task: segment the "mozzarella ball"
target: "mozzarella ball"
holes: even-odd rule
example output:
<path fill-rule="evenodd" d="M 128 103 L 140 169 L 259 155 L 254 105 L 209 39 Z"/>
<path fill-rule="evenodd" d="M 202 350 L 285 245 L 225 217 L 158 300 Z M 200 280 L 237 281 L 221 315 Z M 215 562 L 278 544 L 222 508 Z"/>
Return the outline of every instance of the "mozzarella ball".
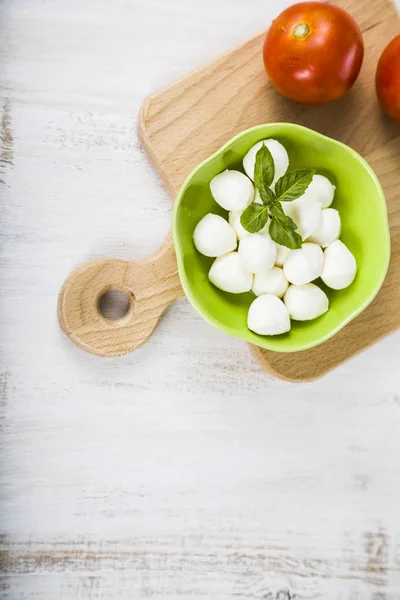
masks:
<path fill-rule="evenodd" d="M 242 266 L 245 269 L 251 273 L 257 273 L 271 269 L 275 263 L 277 250 L 276 249 L 276 245 L 267 233 L 255 233 L 241 239 L 239 245 L 238 252 Z"/>
<path fill-rule="evenodd" d="M 284 246 L 277 244 L 277 252 L 276 265 L 279 267 L 283 267 L 283 265 L 285 261 L 288 257 L 291 251 L 291 249 L 285 246 Z"/>
<path fill-rule="evenodd" d="M 236 234 L 237 238 L 240 240 L 246 235 L 247 235 L 251 234 L 241 225 L 240 219 L 243 211 L 233 211 L 229 212 L 229 223 L 232 228 Z"/>
<path fill-rule="evenodd" d="M 306 284 L 320 277 L 324 263 L 324 254 L 320 246 L 310 243 L 304 243 L 300 249 L 292 250 L 285 262 L 283 267 L 284 273 L 289 282 L 298 285 Z"/>
<path fill-rule="evenodd" d="M 284 301 L 291 319 L 299 321 L 305 321 L 315 319 L 328 311 L 329 305 L 329 301 L 324 291 L 314 284 L 309 283 L 305 285 L 291 285 L 288 289 L 284 297 Z"/>
<path fill-rule="evenodd" d="M 227 221 L 221 216 L 209 213 L 198 223 L 194 231 L 193 238 L 194 244 L 197 250 L 204 255 L 210 257 L 217 257 L 232 251 L 236 248 L 237 244 L 236 236 L 234 231 Z"/>
<path fill-rule="evenodd" d="M 243 210 L 253 201 L 254 195 L 254 187 L 252 181 L 241 172 L 233 170 L 227 170 L 214 177 L 210 184 L 211 193 L 215 201 L 223 208 L 228 211 L 238 211 Z"/>
<path fill-rule="evenodd" d="M 323 175 L 315 174 L 313 178 L 304 195 L 308 198 L 316 200 L 319 204 L 322 209 L 328 208 L 332 204 L 334 197 L 336 187 Z"/>
<path fill-rule="evenodd" d="M 236 294 L 247 292 L 251 290 L 254 276 L 243 268 L 237 252 L 232 252 L 216 259 L 211 267 L 209 274 L 209 280 L 218 288 L 224 291 Z"/>
<path fill-rule="evenodd" d="M 354 281 L 357 271 L 356 259 L 346 246 L 340 240 L 336 240 L 329 245 L 325 250 L 325 259 L 321 277 L 325 284 L 332 289 L 338 290 L 346 288 Z"/>
<path fill-rule="evenodd" d="M 278 267 L 271 267 L 273 268 L 265 272 L 255 273 L 252 290 L 256 296 L 260 296 L 264 294 L 271 294 L 282 298 L 288 287 L 288 282 L 282 269 Z"/>
<path fill-rule="evenodd" d="M 305 240 L 317 230 L 320 224 L 321 214 L 321 207 L 317 200 L 304 195 L 293 201 L 281 203 L 285 214 L 293 219 L 297 226 L 297 233 Z"/>
<path fill-rule="evenodd" d="M 308 240 L 309 241 L 321 245 L 322 247 L 326 247 L 332 242 L 339 238 L 341 230 L 341 221 L 339 213 L 336 209 L 328 208 L 323 210 L 322 211 L 320 224 L 318 228 Z"/>
<path fill-rule="evenodd" d="M 275 175 L 271 187 L 273 187 L 277 180 L 285 174 L 289 165 L 289 160 L 287 152 L 283 145 L 275 139 L 267 139 L 257 143 L 248 151 L 243 160 L 243 166 L 246 173 L 253 181 L 254 179 L 254 172 L 257 152 L 261 148 L 263 144 L 268 148 L 273 158 L 275 169 Z"/>
<path fill-rule="evenodd" d="M 261 335 L 279 335 L 289 331 L 291 326 L 289 315 L 287 309 L 282 301 L 276 296 L 267 294 L 260 296 L 254 300 L 249 309 L 248 316 L 248 328 L 254 332 Z"/>

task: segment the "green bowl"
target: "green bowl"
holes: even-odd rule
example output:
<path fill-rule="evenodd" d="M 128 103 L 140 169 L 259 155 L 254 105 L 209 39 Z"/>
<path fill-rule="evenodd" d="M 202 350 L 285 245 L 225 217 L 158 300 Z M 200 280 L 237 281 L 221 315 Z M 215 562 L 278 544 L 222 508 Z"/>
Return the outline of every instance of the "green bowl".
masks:
<path fill-rule="evenodd" d="M 227 333 L 269 350 L 281 352 L 293 352 L 311 348 L 329 339 L 366 308 L 375 297 L 383 283 L 390 261 L 390 238 L 385 197 L 376 175 L 364 159 L 348 146 L 302 126 L 284 123 L 274 123 L 257 126 L 243 132 L 236 136 L 196 168 L 185 181 L 178 194 L 173 211 L 172 230 L 180 278 L 184 290 L 191 303 L 205 320 Z M 213 177 L 228 167 L 243 171 L 242 158 L 255 143 L 265 138 L 274 138 L 282 142 L 289 154 L 290 169 L 305 168 L 316 168 L 318 173 L 326 175 L 336 186 L 335 198 L 332 206 L 340 211 L 342 226 L 341 238 L 357 259 L 358 274 L 352 285 L 342 291 L 334 291 L 322 285 L 329 298 L 330 307 L 327 313 L 315 320 L 306 322 L 292 321 L 291 332 L 275 337 L 258 335 L 247 329 L 247 315 L 249 306 L 255 297 L 252 293 L 236 295 L 223 292 L 212 285 L 207 278 L 213 260 L 202 255 L 195 249 L 192 238 L 195 227 L 203 216 L 211 212 L 227 217 L 227 213 L 214 200 L 211 194 L 209 184 Z"/>

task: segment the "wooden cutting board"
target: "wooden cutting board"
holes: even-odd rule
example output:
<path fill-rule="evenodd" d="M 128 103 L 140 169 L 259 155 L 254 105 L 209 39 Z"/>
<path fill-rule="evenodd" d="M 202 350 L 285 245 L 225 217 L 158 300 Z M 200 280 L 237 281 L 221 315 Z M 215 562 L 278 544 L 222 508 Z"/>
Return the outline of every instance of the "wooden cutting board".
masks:
<path fill-rule="evenodd" d="M 400 127 L 382 114 L 376 99 L 374 83 L 376 65 L 381 52 L 390 39 L 400 32 L 398 13 L 391 0 L 341 0 L 336 3 L 345 8 L 356 18 L 364 35 L 365 57 L 360 76 L 353 90 L 344 98 L 328 106 L 317 107 L 300 105 L 282 98 L 268 82 L 262 63 L 262 48 L 264 32 L 144 100 L 138 124 L 139 136 L 151 160 L 173 198 L 186 177 L 196 166 L 233 136 L 245 129 L 262 123 L 283 121 L 301 124 L 348 144 L 366 158 L 378 175 L 386 194 L 391 232 L 392 252 L 391 264 L 384 286 L 372 305 L 331 340 L 313 349 L 293 354 L 276 353 L 252 346 L 253 353 L 263 367 L 280 378 L 296 381 L 307 381 L 316 379 L 381 338 L 396 330 L 400 325 L 400 203 L 399 199 L 400 179 Z"/>

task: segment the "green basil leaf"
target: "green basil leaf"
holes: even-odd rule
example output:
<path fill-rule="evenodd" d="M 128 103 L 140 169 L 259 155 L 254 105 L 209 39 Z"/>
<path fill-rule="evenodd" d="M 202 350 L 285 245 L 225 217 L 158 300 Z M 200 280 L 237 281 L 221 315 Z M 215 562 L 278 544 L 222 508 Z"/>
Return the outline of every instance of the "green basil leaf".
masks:
<path fill-rule="evenodd" d="M 273 159 L 271 154 L 268 148 L 263 144 L 256 154 L 255 168 L 254 175 L 254 183 L 257 189 L 260 189 L 263 185 L 266 189 L 270 186 L 274 178 L 275 172 L 275 168 Z"/>
<path fill-rule="evenodd" d="M 286 202 L 295 200 L 303 195 L 311 182 L 312 178 L 315 173 L 315 169 L 300 169 L 288 172 L 277 181 L 275 185 L 275 193 L 278 200 Z"/>
<path fill-rule="evenodd" d="M 269 232 L 272 239 L 277 243 L 288 248 L 293 249 L 301 248 L 302 244 L 302 237 L 296 232 L 297 226 L 293 220 L 285 214 L 279 202 L 277 202 L 270 208 L 271 222 L 269 228 Z"/>
<path fill-rule="evenodd" d="M 259 191 L 260 197 L 263 203 L 263 204 L 267 206 L 276 201 L 276 197 L 274 192 L 268 187 L 261 185 L 259 189 Z"/>
<path fill-rule="evenodd" d="M 277 202 L 270 206 L 270 216 L 275 218 L 285 223 L 287 219 L 288 218 L 284 212 L 282 205 L 278 200 Z M 291 221 L 294 223 L 292 220 Z"/>
<path fill-rule="evenodd" d="M 269 232 L 271 237 L 274 241 L 282 246 L 287 247 L 291 249 L 296 249 L 301 248 L 302 244 L 302 239 L 300 235 L 295 231 L 291 229 L 283 227 L 281 223 L 277 220 L 273 218 L 271 221 L 269 228 Z"/>
<path fill-rule="evenodd" d="M 253 203 L 248 206 L 243 212 L 240 218 L 241 225 L 250 233 L 256 233 L 262 229 L 266 224 L 268 220 L 268 208 L 263 205 Z"/>

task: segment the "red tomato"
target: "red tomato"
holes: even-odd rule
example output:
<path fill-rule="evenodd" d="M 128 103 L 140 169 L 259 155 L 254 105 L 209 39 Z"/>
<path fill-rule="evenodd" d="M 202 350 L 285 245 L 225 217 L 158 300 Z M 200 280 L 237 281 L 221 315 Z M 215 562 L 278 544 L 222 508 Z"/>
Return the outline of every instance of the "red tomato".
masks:
<path fill-rule="evenodd" d="M 323 104 L 336 100 L 345 94 L 356 81 L 363 61 L 364 49 L 362 35 L 356 21 L 344 10 L 331 4 L 319 2 L 302 2 L 288 7 L 274 20 L 266 36 L 263 54 L 266 71 L 272 83 L 281 94 L 292 100 L 308 104 Z"/>
<path fill-rule="evenodd" d="M 378 97 L 382 107 L 387 114 L 396 121 L 400 122 L 400 34 L 390 42 L 381 55 L 378 65 L 376 75 L 376 88 Z"/>

